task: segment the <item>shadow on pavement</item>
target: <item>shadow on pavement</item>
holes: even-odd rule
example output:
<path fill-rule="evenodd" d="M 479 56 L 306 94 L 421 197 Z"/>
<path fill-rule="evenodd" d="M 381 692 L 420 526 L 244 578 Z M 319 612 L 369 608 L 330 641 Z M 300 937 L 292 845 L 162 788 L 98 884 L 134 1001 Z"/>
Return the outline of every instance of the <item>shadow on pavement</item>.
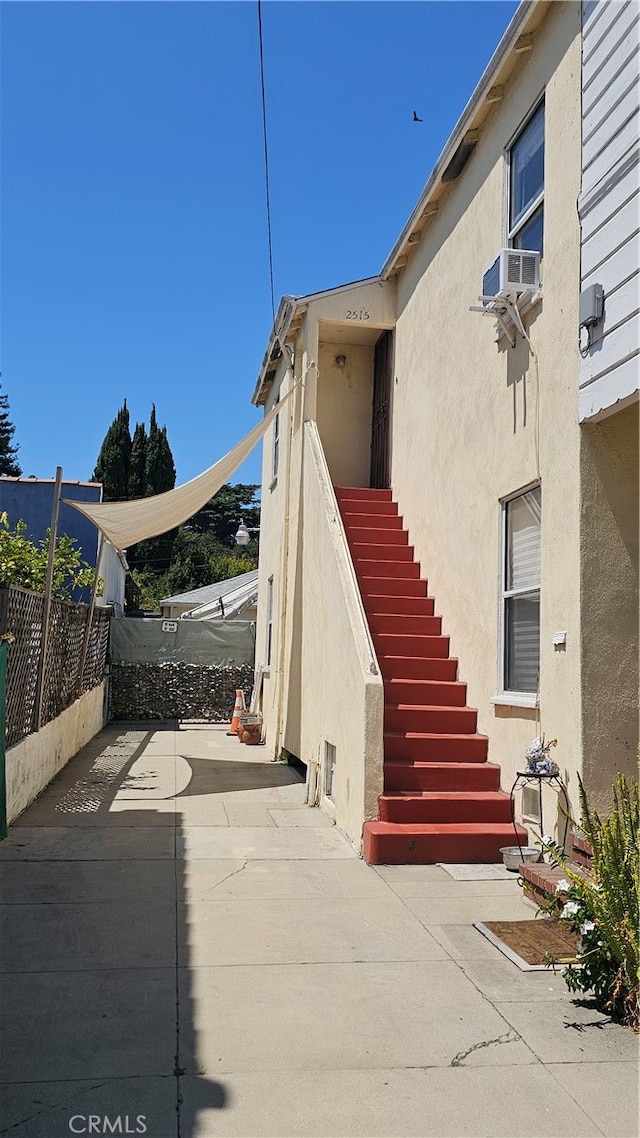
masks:
<path fill-rule="evenodd" d="M 198 1060 L 189 953 L 189 909 L 186 895 L 183 827 L 179 811 L 160 814 L 149 799 L 143 810 L 133 799 L 124 811 L 110 812 L 114 800 L 157 729 L 150 724 L 141 730 L 124 726 L 107 728 L 70 762 L 14 827 L 0 847 L 2 932 L 0 960 L 3 1014 L 0 1030 L 1 1109 L 0 1132 L 16 1138 L 60 1138 L 64 1135 L 98 1132 L 146 1133 L 155 1138 L 189 1138 L 196 1133 L 199 1110 L 224 1109 L 229 1099 L 224 1083 L 203 1070 Z M 277 765 L 191 758 L 192 779 L 181 794 L 214 794 L 229 790 L 299 781 L 296 775 Z"/>

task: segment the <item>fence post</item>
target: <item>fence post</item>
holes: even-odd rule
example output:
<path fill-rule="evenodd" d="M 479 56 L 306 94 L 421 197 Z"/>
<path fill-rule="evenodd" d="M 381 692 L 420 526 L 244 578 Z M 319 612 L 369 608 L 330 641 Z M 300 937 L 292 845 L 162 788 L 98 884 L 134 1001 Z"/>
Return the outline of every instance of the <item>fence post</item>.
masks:
<path fill-rule="evenodd" d="M 8 647 L 7 641 L 1 641 L 0 646 L 0 841 L 7 837 L 6 783 L 6 690 Z"/>
<path fill-rule="evenodd" d="M 42 725 L 43 708 L 46 677 L 46 660 L 48 644 L 53 582 L 55 552 L 56 548 L 58 520 L 63 472 L 61 467 L 57 467 L 51 520 L 46 578 L 45 584 L 40 657 L 38 675 L 35 730 L 38 731 Z"/>
<path fill-rule="evenodd" d="M 82 696 L 83 688 L 84 671 L 89 645 L 98 587 L 99 583 L 99 571 L 104 539 L 102 532 L 100 532 L 97 550 L 95 571 L 87 617 L 87 621 L 84 634 L 79 668 L 78 683 L 78 697 Z"/>

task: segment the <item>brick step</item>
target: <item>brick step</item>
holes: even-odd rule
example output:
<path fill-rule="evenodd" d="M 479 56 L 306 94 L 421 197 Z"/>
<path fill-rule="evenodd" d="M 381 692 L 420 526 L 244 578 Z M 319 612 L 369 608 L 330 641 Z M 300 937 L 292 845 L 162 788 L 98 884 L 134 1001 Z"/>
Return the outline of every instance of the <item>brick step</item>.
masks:
<path fill-rule="evenodd" d="M 510 823 L 512 819 L 510 798 L 504 792 L 492 790 L 488 791 L 429 791 L 411 794 L 400 791 L 385 792 L 379 799 L 380 821 L 400 823 L 434 823 L 477 822 Z"/>
<path fill-rule="evenodd" d="M 378 544 L 350 542 L 350 549 L 354 563 L 378 561 L 388 564 L 411 563 L 417 565 L 414 561 L 414 550 L 411 546 L 400 543 L 388 543 Z"/>
<path fill-rule="evenodd" d="M 377 653 L 384 656 L 416 656 L 424 659 L 435 658 L 447 658 L 449 653 L 449 637 L 440 635 L 417 635 L 386 633 L 374 633 L 373 638 Z"/>
<path fill-rule="evenodd" d="M 342 510 L 343 522 L 349 533 L 359 529 L 375 529 L 376 533 L 387 532 L 397 532 L 403 530 L 402 519 L 398 513 L 377 513 L 373 514 L 361 512 L 350 512 Z"/>
<path fill-rule="evenodd" d="M 477 710 L 469 707 L 435 706 L 414 706 L 407 704 L 399 704 L 385 703 L 384 712 L 384 731 L 393 732 L 442 734 L 474 734 L 477 726 Z"/>
<path fill-rule="evenodd" d="M 373 593 L 368 595 L 365 600 L 367 614 L 370 620 L 373 616 L 385 614 L 404 616 L 412 616 L 433 615 L 435 603 L 432 597 L 421 597 L 385 596 Z"/>
<path fill-rule="evenodd" d="M 425 791 L 495 791 L 499 789 L 500 779 L 500 769 L 497 765 L 489 763 L 467 763 L 388 761 L 384 761 L 384 780 L 385 794 L 394 791 L 406 792 Z"/>
<path fill-rule="evenodd" d="M 398 596 L 416 598 L 427 598 L 427 581 L 423 579 L 410 579 L 393 577 L 384 577 L 381 573 L 374 576 L 369 576 L 360 569 L 359 579 L 362 595 L 366 606 L 368 597 L 372 595 L 381 596 Z"/>
<path fill-rule="evenodd" d="M 369 626 L 372 633 L 387 633 L 407 635 L 436 636 L 441 635 L 442 620 L 441 616 L 428 615 L 424 616 L 391 614 L 381 614 L 370 612 L 368 604 L 366 608 Z"/>
<path fill-rule="evenodd" d="M 500 848 L 506 845 L 513 845 L 515 840 L 513 825 L 506 823 L 411 824 L 407 825 L 378 821 L 365 822 L 363 830 L 363 855 L 367 864 L 433 864 L 437 862 L 454 863 L 495 863 L 501 861 Z M 527 841 L 526 831 L 521 828 L 521 841 Z"/>
<path fill-rule="evenodd" d="M 373 559 L 354 556 L 353 560 L 359 578 L 376 577 L 391 577 L 395 579 L 408 579 L 418 580 L 420 576 L 420 565 L 414 561 L 407 561 L 388 559 Z M 425 584 L 425 596 L 426 594 L 426 582 Z"/>
<path fill-rule="evenodd" d="M 385 684 L 389 680 L 420 680 L 455 681 L 457 676 L 458 660 L 453 657 L 440 658 L 397 655 L 388 652 L 379 644 L 377 650 L 377 656 Z"/>
<path fill-rule="evenodd" d="M 466 707 L 466 684 L 456 681 L 449 682 L 426 679 L 407 680 L 403 679 L 389 679 L 384 684 L 385 698 L 392 704 L 405 704 L 421 706 Z"/>
<path fill-rule="evenodd" d="M 488 750 L 488 737 L 478 734 L 440 733 L 384 731 L 384 760 L 418 761 L 482 763 L 486 762 Z"/>

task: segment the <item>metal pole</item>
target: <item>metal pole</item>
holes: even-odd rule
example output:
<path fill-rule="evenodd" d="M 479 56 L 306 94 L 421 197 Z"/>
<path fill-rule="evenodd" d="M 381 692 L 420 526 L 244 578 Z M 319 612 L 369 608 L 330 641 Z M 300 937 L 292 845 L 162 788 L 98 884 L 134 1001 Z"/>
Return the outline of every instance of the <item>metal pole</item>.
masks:
<path fill-rule="evenodd" d="M 78 697 L 82 696 L 84 671 L 88 650 L 91 632 L 99 579 L 99 570 L 104 540 L 102 532 L 100 532 L 99 537 L 96 558 L 96 564 L 94 577 L 82 647 L 79 670 L 78 683 Z"/>
<path fill-rule="evenodd" d="M 63 472 L 62 467 L 57 467 L 56 472 L 49 539 L 48 558 L 45 584 L 42 627 L 41 650 L 38 671 L 35 730 L 39 730 L 42 725 L 42 718 L 44 707 L 44 692 L 46 676 L 46 658 L 48 645 L 56 544 L 60 501 Z"/>

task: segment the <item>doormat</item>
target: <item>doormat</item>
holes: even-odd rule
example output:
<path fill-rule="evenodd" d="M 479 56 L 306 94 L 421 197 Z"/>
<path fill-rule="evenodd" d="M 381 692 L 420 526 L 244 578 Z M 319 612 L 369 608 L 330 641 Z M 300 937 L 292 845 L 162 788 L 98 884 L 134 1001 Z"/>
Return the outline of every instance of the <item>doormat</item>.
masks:
<path fill-rule="evenodd" d="M 547 971 L 551 966 L 544 961 L 551 957 L 560 967 L 577 961 L 577 936 L 555 917 L 521 921 L 495 921 L 483 923 L 477 922 L 473 926 L 523 971 Z"/>
<path fill-rule="evenodd" d="M 443 863 L 435 863 L 454 879 L 462 881 L 514 880 L 514 874 L 506 869 L 502 863 L 493 864 L 477 863 L 465 864 Z"/>

